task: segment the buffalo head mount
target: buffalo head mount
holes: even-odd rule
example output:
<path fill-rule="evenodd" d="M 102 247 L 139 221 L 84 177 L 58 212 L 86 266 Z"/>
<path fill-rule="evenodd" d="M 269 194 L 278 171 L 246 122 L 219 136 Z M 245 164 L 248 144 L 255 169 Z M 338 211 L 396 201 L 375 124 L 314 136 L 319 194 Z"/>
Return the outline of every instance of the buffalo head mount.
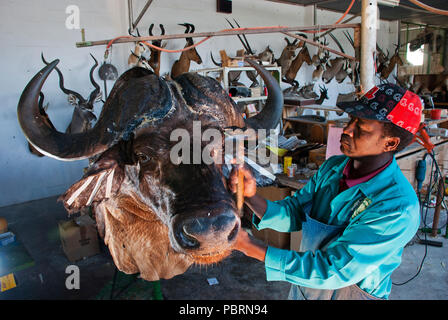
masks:
<path fill-rule="evenodd" d="M 40 151 L 53 158 L 68 161 L 95 157 L 82 179 L 71 186 L 60 198 L 69 213 L 76 212 L 85 207 L 91 206 L 100 233 L 109 249 L 118 269 L 126 273 L 139 273 L 142 278 L 149 280 L 172 277 L 183 272 L 193 263 L 202 264 L 216 263 L 230 253 L 240 228 L 240 220 L 233 196 L 228 192 L 219 162 L 193 164 L 179 163 L 170 160 L 170 151 L 175 143 L 171 138 L 172 130 L 179 129 L 192 133 L 195 121 L 200 121 L 202 129 L 213 128 L 221 132 L 229 128 L 273 129 L 278 123 L 282 114 L 283 97 L 278 83 L 269 72 L 253 61 L 246 60 L 262 77 L 268 89 L 268 97 L 262 111 L 254 117 L 246 119 L 239 113 L 236 105 L 215 79 L 192 73 L 185 73 L 171 81 L 159 77 L 149 70 L 137 67 L 128 70 L 119 77 L 105 103 L 94 127 L 84 133 L 59 133 L 39 112 L 38 97 L 45 80 L 60 61 L 55 60 L 36 74 L 23 91 L 18 106 L 18 119 L 27 140 Z M 213 157 L 223 156 L 223 152 L 216 152 L 224 146 L 224 138 L 213 141 L 209 154 Z"/>

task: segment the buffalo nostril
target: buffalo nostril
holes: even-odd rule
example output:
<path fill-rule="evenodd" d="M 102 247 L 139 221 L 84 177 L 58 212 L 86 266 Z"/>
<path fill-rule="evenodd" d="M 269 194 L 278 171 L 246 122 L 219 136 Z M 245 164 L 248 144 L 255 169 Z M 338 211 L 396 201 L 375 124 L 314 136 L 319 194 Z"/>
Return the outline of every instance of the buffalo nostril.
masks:
<path fill-rule="evenodd" d="M 239 227 L 238 228 L 238 223 L 236 223 L 235 226 L 229 234 L 227 238 L 230 243 L 233 239 L 235 239 L 238 233 Z"/>
<path fill-rule="evenodd" d="M 180 242 L 179 240 L 181 246 L 186 249 L 194 249 L 199 248 L 200 244 L 198 240 L 190 235 L 186 232 L 185 227 L 183 229 L 182 227 L 178 234 L 179 238 Z"/>

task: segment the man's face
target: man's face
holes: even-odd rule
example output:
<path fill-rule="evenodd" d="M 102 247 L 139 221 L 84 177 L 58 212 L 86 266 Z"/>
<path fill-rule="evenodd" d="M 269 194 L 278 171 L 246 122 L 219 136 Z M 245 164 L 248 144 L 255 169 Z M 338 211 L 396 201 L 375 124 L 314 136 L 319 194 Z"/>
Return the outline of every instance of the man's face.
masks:
<path fill-rule="evenodd" d="M 383 123 L 375 120 L 368 120 L 355 117 L 351 117 L 349 122 L 344 129 L 340 141 L 341 142 L 340 149 L 342 153 L 352 158 L 359 158 L 367 156 L 373 156 L 395 150 L 399 143 L 399 138 L 389 137 L 384 136 L 383 131 Z"/>

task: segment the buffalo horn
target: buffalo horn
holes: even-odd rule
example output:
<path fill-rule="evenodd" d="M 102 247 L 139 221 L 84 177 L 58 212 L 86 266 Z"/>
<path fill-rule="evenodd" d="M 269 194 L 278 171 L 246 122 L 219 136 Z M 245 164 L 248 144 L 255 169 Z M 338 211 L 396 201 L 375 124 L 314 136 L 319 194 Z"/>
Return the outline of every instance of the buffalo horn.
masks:
<path fill-rule="evenodd" d="M 259 129 L 265 129 L 267 130 L 275 128 L 281 118 L 283 105 L 283 95 L 281 89 L 277 80 L 272 76 L 270 72 L 266 70 L 262 67 L 256 62 L 248 59 L 244 60 L 249 63 L 253 68 L 255 68 L 262 78 L 267 88 L 268 92 L 268 97 L 264 106 L 261 112 L 256 115 L 245 120 L 246 125 L 256 130 Z"/>
<path fill-rule="evenodd" d="M 54 127 L 50 126 L 39 110 L 38 101 L 39 94 L 46 79 L 60 61 L 56 59 L 37 73 L 31 80 L 25 88 L 20 98 L 17 111 L 19 123 L 28 141 L 40 152 L 50 157 L 61 160 L 69 161 L 85 159 L 106 150 L 114 141 L 114 135 L 105 128 L 101 126 L 96 126 L 91 130 L 84 133 L 68 134 L 57 131 Z"/>

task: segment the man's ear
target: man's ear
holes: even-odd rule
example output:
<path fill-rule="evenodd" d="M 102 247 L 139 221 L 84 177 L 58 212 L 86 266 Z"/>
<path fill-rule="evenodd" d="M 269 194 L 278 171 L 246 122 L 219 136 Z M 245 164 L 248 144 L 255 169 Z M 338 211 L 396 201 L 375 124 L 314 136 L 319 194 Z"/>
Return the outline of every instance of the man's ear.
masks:
<path fill-rule="evenodd" d="M 387 152 L 391 152 L 395 151 L 398 147 L 401 141 L 402 140 L 398 137 L 386 137 L 386 141 L 384 147 L 384 151 Z"/>

